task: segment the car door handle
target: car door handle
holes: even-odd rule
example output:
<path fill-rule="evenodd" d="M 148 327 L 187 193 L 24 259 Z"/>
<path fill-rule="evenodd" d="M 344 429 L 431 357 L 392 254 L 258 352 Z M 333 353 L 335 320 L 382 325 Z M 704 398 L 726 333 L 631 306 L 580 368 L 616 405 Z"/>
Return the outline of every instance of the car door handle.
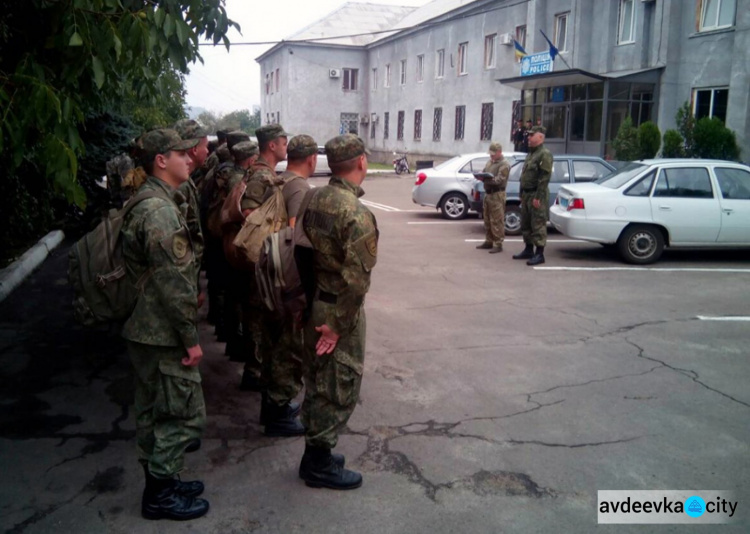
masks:
<path fill-rule="evenodd" d="M 724 211 L 726 214 L 731 215 L 734 211 L 734 210 L 729 208 L 725 208 L 721 211 Z"/>
<path fill-rule="evenodd" d="M 659 206 L 659 210 L 662 211 L 670 211 L 673 209 L 669 206 Z"/>

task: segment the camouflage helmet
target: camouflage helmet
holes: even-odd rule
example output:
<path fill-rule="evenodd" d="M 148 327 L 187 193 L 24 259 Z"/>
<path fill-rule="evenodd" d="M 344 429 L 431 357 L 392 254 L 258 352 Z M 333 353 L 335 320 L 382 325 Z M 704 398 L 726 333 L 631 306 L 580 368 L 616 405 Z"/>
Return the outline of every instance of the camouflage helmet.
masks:
<path fill-rule="evenodd" d="M 361 138 L 353 134 L 344 134 L 336 137 L 328 141 L 325 146 L 325 150 L 327 158 L 329 164 L 334 164 L 352 159 L 363 154 L 370 154 Z"/>

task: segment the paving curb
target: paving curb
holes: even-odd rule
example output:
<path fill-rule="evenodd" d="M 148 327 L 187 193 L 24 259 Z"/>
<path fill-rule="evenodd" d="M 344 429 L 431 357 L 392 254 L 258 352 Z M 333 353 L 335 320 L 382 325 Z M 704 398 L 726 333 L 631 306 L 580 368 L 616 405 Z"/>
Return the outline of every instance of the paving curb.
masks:
<path fill-rule="evenodd" d="M 0 303 L 4 300 L 38 267 L 42 264 L 52 251 L 60 245 L 66 236 L 62 230 L 56 230 L 49 233 L 45 236 L 36 244 L 26 252 L 17 260 L 4 269 L 0 270 Z"/>

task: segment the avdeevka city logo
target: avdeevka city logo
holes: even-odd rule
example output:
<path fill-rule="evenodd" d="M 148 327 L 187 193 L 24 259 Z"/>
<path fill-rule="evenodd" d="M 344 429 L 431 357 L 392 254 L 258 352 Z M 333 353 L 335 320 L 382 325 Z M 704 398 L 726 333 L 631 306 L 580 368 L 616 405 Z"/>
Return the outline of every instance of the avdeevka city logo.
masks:
<path fill-rule="evenodd" d="M 699 517 L 703 515 L 706 509 L 706 503 L 701 497 L 697 496 L 692 496 L 685 500 L 685 513 L 690 516 L 695 518 Z"/>

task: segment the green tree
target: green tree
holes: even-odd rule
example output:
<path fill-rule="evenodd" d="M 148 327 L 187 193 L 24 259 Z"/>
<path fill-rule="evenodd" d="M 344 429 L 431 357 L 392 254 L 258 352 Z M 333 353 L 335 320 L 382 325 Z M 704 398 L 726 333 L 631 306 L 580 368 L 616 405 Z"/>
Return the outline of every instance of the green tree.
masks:
<path fill-rule="evenodd" d="M 663 140 L 662 157 L 667 158 L 677 158 L 684 157 L 684 140 L 678 131 L 674 129 L 669 129 L 664 132 Z"/>
<path fill-rule="evenodd" d="M 621 125 L 615 138 L 611 144 L 615 152 L 615 159 L 622 161 L 632 161 L 640 158 L 641 153 L 638 138 L 638 129 L 634 127 L 630 116 L 627 116 Z"/>
<path fill-rule="evenodd" d="M 250 134 L 254 134 L 254 128 L 252 128 L 253 121 L 249 110 L 245 109 L 244 110 L 234 111 L 223 116 L 221 121 L 225 128 L 238 129 L 246 132 Z"/>
<path fill-rule="evenodd" d="M 210 132 L 215 133 L 220 127 L 219 125 L 221 117 L 210 111 L 204 111 L 198 116 L 197 120 Z"/>
<path fill-rule="evenodd" d="M 638 141 L 640 149 L 640 155 L 639 159 L 650 159 L 655 157 L 661 145 L 661 135 L 657 125 L 651 121 L 646 121 L 639 126 L 638 131 Z"/>
<path fill-rule="evenodd" d="M 686 100 L 676 113 L 676 120 L 677 128 L 684 141 L 683 150 L 685 157 L 693 157 L 694 137 L 694 130 L 696 123 L 690 105 Z"/>
<path fill-rule="evenodd" d="M 709 159 L 716 159 L 738 161 L 740 154 L 740 150 L 736 140 L 735 133 L 724 125 L 722 121 L 715 117 L 711 118 L 705 117 L 697 121 L 694 130 L 694 147 L 693 152 L 695 157 Z"/>

